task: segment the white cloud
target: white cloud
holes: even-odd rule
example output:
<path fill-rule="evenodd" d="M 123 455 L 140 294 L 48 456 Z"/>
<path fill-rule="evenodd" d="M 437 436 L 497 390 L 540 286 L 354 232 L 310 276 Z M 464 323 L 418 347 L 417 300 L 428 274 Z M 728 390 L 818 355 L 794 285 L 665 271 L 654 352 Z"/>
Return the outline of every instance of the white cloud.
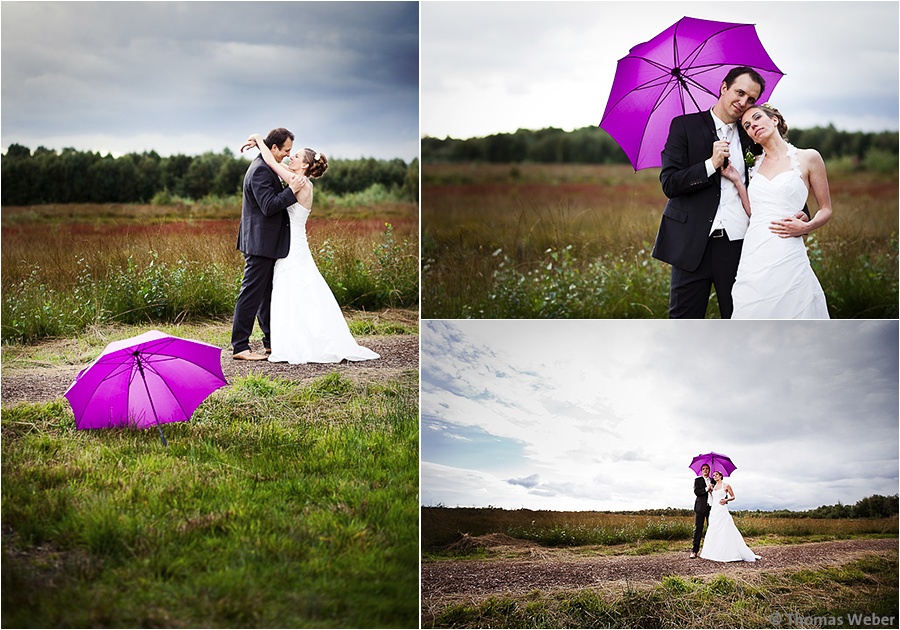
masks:
<path fill-rule="evenodd" d="M 795 129 L 828 124 L 847 130 L 877 131 L 898 129 L 898 4 L 881 2 L 783 2 L 750 6 L 742 3 L 681 2 L 426 2 L 422 3 L 422 134 L 431 136 L 464 138 L 525 129 L 556 127 L 568 130 L 599 125 L 618 62 L 637 43 L 647 41 L 685 16 L 722 21 L 755 24 L 758 36 L 785 76 L 775 89 L 773 99 Z"/>
<path fill-rule="evenodd" d="M 837 502 L 852 503 L 873 493 L 895 494 L 898 480 L 898 404 L 897 329 L 896 322 L 830 322 L 825 327 L 805 322 L 682 322 L 674 335 L 672 322 L 632 321 L 426 321 L 422 337 L 422 413 L 430 430 L 423 430 L 422 465 L 435 462 L 439 442 L 443 474 L 479 479 L 477 490 L 467 495 L 466 483 L 440 482 L 435 468 L 422 480 L 423 502 L 542 509 L 634 509 L 658 507 L 690 507 L 690 459 L 701 452 L 714 451 L 730 454 L 739 467 L 732 483 L 747 507 L 804 509 Z M 451 437 L 473 429 L 498 438 L 467 443 Z"/>
<path fill-rule="evenodd" d="M 226 145 L 237 151 L 248 134 L 285 126 L 293 130 L 301 141 L 337 158 L 375 157 L 412 159 L 418 155 L 418 6 L 416 2 L 352 3 L 312 2 L 118 2 L 114 3 L 25 2 L 2 4 L 2 147 L 15 143 L 33 148 L 105 150 L 116 154 L 153 149 L 162 155 L 218 152 Z"/>

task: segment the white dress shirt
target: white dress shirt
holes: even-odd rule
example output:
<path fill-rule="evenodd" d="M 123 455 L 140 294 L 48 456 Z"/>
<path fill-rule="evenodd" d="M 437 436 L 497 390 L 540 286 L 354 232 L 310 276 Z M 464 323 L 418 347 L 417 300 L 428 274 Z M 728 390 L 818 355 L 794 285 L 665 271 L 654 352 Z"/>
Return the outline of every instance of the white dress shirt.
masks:
<path fill-rule="evenodd" d="M 721 177 L 721 190 L 720 203 L 710 229 L 710 233 L 723 227 L 730 241 L 743 239 L 749 224 L 749 219 L 743 207 L 736 187 L 728 178 Z M 723 139 L 730 138 L 730 156 L 729 161 L 737 170 L 741 179 L 745 179 L 745 167 L 741 145 L 737 127 L 737 123 L 728 124 L 722 121 L 710 110 L 717 132 L 718 138 Z M 716 169 L 712 165 L 712 158 L 706 160 L 707 175 L 712 176 Z"/>

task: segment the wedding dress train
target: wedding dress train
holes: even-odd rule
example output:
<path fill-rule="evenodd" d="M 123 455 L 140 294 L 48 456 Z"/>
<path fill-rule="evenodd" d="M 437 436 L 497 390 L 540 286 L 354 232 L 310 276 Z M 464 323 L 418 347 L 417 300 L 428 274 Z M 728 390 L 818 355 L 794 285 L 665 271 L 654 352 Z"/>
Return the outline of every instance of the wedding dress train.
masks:
<path fill-rule="evenodd" d="M 296 203 L 288 208 L 291 230 L 291 243 L 288 256 L 276 262 L 274 273 L 270 323 L 272 350 L 269 361 L 295 364 L 310 363 L 336 363 L 343 360 L 358 361 L 381 358 L 379 354 L 357 344 L 350 332 L 339 306 L 330 288 L 318 270 L 309 248 L 306 233 L 306 223 L 310 210 Z"/>

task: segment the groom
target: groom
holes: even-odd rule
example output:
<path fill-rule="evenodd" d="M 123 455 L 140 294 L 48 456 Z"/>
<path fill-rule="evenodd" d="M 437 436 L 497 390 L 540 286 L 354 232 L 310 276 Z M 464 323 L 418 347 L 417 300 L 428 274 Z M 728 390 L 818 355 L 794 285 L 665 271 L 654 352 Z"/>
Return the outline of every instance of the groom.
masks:
<path fill-rule="evenodd" d="M 288 187 L 283 189 L 278 177 L 258 155 L 252 162 L 244 177 L 241 219 L 236 248 L 244 254 L 245 263 L 243 279 L 234 312 L 232 340 L 233 360 L 265 360 L 271 351 L 270 326 L 270 306 L 275 259 L 287 257 L 290 244 L 290 230 L 289 217 L 285 210 L 296 201 L 295 193 L 299 191 L 302 181 L 293 177 Z M 264 142 L 278 162 L 289 156 L 295 136 L 286 128 L 276 128 L 267 135 Z M 250 349 L 249 340 L 256 318 L 258 318 L 266 354 L 253 353 Z"/>
<path fill-rule="evenodd" d="M 709 477 L 710 473 L 710 469 L 709 465 L 705 464 L 701 467 L 701 476 L 696 478 L 694 482 L 694 493 L 696 496 L 694 507 L 695 517 L 695 525 L 692 550 L 689 558 L 696 558 L 700 548 L 701 536 L 702 538 L 704 523 L 705 520 L 708 527 L 710 509 L 709 500 L 709 493 L 711 489 L 712 483 Z"/>
<path fill-rule="evenodd" d="M 765 88 L 765 79 L 750 67 L 737 67 L 728 72 L 721 84 L 719 98 L 711 110 L 679 116 L 672 120 L 668 138 L 662 154 L 661 184 L 668 201 L 663 213 L 652 256 L 671 265 L 669 317 L 674 318 L 705 318 L 711 286 L 715 286 L 721 317 L 728 320 L 734 311 L 731 292 L 735 279 L 743 241 L 749 222 L 734 184 L 720 174 L 729 159 L 747 184 L 747 171 L 743 157 L 750 143 L 739 122 L 745 109 L 755 103 Z"/>

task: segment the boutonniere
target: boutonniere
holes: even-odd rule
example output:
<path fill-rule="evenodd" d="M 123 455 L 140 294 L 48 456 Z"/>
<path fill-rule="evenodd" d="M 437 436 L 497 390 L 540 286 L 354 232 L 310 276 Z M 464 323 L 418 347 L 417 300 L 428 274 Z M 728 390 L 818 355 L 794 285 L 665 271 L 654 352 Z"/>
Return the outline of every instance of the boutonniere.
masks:
<path fill-rule="evenodd" d="M 744 156 L 745 165 L 749 168 L 753 166 L 756 160 L 756 156 L 748 149 L 747 149 Z"/>

